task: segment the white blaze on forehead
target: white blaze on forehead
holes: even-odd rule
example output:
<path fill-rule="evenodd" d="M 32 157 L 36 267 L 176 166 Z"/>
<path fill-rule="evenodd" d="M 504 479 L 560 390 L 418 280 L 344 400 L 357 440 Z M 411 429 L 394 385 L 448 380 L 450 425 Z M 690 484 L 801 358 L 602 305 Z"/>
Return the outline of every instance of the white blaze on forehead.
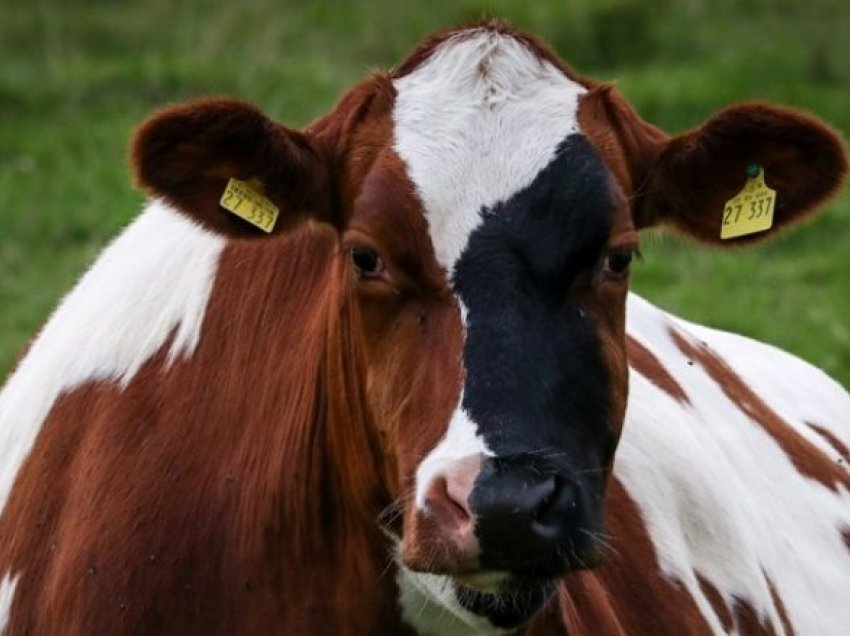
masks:
<path fill-rule="evenodd" d="M 31 450 L 44 419 L 59 396 L 88 381 L 112 380 L 125 387 L 145 362 L 159 350 L 171 335 L 169 361 L 192 352 L 197 343 L 224 240 L 206 231 L 163 203 L 155 201 L 107 248 L 55 311 L 0 394 L 0 513 L 5 505 L 20 467 Z"/>
<path fill-rule="evenodd" d="M 450 275 L 472 232 L 480 223 L 482 208 L 504 201 L 528 185 L 553 158 L 558 146 L 568 135 L 579 132 L 577 117 L 578 97 L 586 90 L 514 37 L 481 28 L 456 35 L 439 45 L 425 62 L 409 74 L 393 81 L 397 92 L 394 110 L 395 150 L 404 161 L 424 208 L 438 262 Z"/>

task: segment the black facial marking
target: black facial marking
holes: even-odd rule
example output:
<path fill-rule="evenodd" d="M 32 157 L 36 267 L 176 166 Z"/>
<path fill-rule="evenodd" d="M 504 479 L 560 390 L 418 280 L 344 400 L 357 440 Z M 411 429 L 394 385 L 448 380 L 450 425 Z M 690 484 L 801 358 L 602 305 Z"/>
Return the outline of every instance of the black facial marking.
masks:
<path fill-rule="evenodd" d="M 527 581 L 519 578 L 511 587 L 494 593 L 481 592 L 463 587 L 458 589 L 457 596 L 460 605 L 471 612 L 488 617 L 490 621 L 494 626 L 506 629 L 515 628 L 530 619 L 542 606 L 554 590 L 554 585 L 547 581 Z"/>
<path fill-rule="evenodd" d="M 607 168 L 582 135 L 572 135 L 563 141 L 552 161 L 526 189 L 483 213 L 483 222 L 473 233 L 455 268 L 453 284 L 467 310 L 467 337 L 464 352 L 466 371 L 463 405 L 496 458 L 486 458 L 470 500 L 479 521 L 476 529 L 482 549 L 481 566 L 543 579 L 585 565 L 584 559 L 602 519 L 603 468 L 610 461 L 613 433 L 609 420 L 609 381 L 595 324 L 581 305 L 580 294 L 590 286 L 604 254 L 615 210 Z"/>

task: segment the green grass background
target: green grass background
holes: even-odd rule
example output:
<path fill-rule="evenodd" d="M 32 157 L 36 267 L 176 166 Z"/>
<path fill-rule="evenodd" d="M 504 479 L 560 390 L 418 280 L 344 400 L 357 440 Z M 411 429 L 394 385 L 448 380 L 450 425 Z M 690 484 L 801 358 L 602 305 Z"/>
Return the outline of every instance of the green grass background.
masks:
<path fill-rule="evenodd" d="M 720 107 L 742 99 L 772 100 L 814 111 L 848 135 L 850 123 L 850 3 L 840 0 L 654 0 L 528 0 L 330 1 L 256 0 L 232 2 L 153 0 L 124 2 L 5 0 L 0 4 L 0 378 L 4 375 L 56 303 L 110 238 L 138 212 L 143 197 L 130 186 L 125 152 L 130 131 L 152 108 L 199 95 L 230 95 L 253 101 L 287 124 L 302 125 L 331 108 L 343 90 L 373 69 L 390 67 L 428 32 L 484 16 L 504 17 L 544 38 L 580 72 L 616 82 L 647 119 L 674 133 L 694 126 Z M 850 197 L 844 192 L 815 220 L 769 244 L 744 251 L 710 250 L 663 234 L 644 237 L 644 259 L 634 270 L 634 288 L 658 304 L 687 318 L 762 339 L 806 357 L 850 387 Z"/>

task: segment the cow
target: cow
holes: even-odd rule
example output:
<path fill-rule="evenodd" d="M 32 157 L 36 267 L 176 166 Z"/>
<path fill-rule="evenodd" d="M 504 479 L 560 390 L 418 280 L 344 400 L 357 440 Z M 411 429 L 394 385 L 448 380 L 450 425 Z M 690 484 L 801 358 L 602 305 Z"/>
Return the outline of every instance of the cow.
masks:
<path fill-rule="evenodd" d="M 821 371 L 768 345 L 680 320 L 627 291 L 640 230 L 664 225 L 713 246 L 743 246 L 765 239 L 808 217 L 841 186 L 849 166 L 840 136 L 813 116 L 761 102 L 731 105 L 690 131 L 672 137 L 642 120 L 612 85 L 580 76 L 535 38 L 497 21 L 434 34 L 391 72 L 373 74 L 346 94 L 332 112 L 300 131 L 281 126 L 248 103 L 204 98 L 159 110 L 137 129 L 130 148 L 136 182 L 150 197 L 142 212 L 105 250 L 50 317 L 0 393 L 0 632 L 11 634 L 402 634 L 526 633 L 531 634 L 845 634 L 850 627 L 850 395 Z M 737 232 L 735 203 L 752 185 L 771 209 L 744 208 L 770 226 Z"/>

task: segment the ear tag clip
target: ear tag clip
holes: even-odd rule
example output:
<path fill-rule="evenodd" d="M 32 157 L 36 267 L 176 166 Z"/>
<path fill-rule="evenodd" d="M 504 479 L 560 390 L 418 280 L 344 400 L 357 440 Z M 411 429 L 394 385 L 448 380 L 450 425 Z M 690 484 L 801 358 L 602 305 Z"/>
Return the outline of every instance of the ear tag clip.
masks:
<path fill-rule="evenodd" d="M 748 179 L 741 191 L 735 196 L 727 201 L 724 207 L 720 236 L 724 240 L 765 231 L 772 227 L 774 210 L 776 199 L 776 191 L 766 185 L 764 179 L 764 171 L 759 165 L 751 163 L 747 167 Z"/>
<path fill-rule="evenodd" d="M 279 210 L 275 204 L 263 195 L 263 185 L 261 181 L 255 178 L 248 181 L 242 181 L 231 177 L 228 182 L 219 203 L 222 207 L 237 216 L 268 233 L 272 231 L 278 218 Z"/>

